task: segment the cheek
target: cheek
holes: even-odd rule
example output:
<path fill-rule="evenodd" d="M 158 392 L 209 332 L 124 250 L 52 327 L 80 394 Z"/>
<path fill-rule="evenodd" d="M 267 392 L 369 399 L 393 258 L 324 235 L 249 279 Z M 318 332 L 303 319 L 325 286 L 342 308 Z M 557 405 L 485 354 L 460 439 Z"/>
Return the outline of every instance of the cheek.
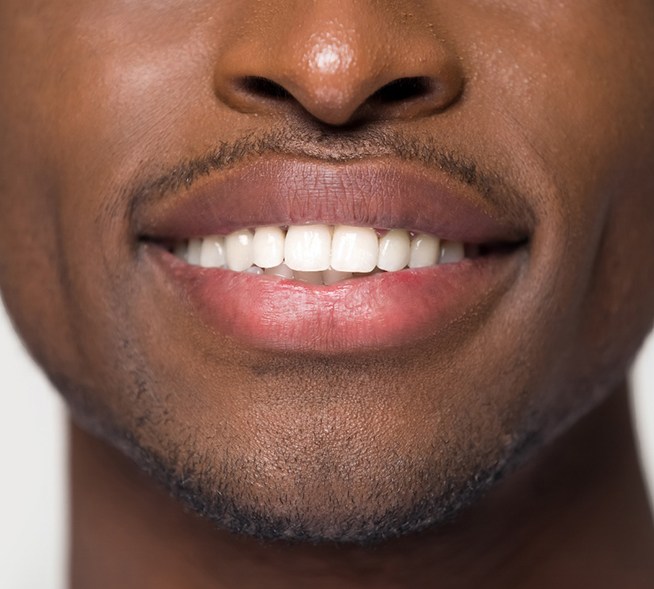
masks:
<path fill-rule="evenodd" d="M 596 371 L 606 370 L 606 365 L 613 357 L 618 359 L 612 371 L 618 375 L 629 365 L 654 321 L 654 206 L 654 181 L 637 183 L 636 187 L 626 178 L 621 190 L 616 192 L 609 211 L 595 262 L 593 279 L 588 288 L 588 299 L 582 332 L 582 347 L 586 349 L 586 360 L 579 354 L 580 367 L 589 375 Z M 647 168 L 641 176 L 651 176 Z M 635 170 L 632 180 L 639 177 Z"/>
<path fill-rule="evenodd" d="M 52 178 L 24 142 L 12 141 L 13 151 L 5 158 L 0 156 L 0 177 L 4 178 L 0 200 L 0 249 L 1 254 L 0 273 L 0 285 L 4 302 L 19 332 L 38 362 L 69 370 L 77 364 L 76 353 L 70 344 L 76 340 L 71 332 L 69 290 L 57 225 L 57 206 L 58 196 L 53 189 Z"/>
<path fill-rule="evenodd" d="M 502 35 L 484 37 L 466 48 L 476 66 L 467 98 L 472 109 L 477 103 L 481 122 L 494 117 L 508 137 L 498 157 L 510 160 L 505 151 L 512 153 L 515 175 L 531 178 L 534 195 L 546 195 L 545 202 L 538 206 L 539 228 L 535 240 L 544 256 L 541 301 L 545 314 L 563 323 L 570 342 L 563 369 L 569 380 L 582 379 L 608 388 L 626 369 L 654 317 L 654 173 L 654 95 L 652 83 L 654 71 L 652 31 L 654 14 L 652 3 L 627 2 L 618 9 L 603 3 L 569 3 L 552 8 L 551 19 L 528 20 L 529 5 L 507 11 L 502 3 Z M 484 138 L 498 131 L 490 121 L 481 127 Z M 475 23 L 473 15 L 463 23 Z M 543 335 L 552 327 L 543 325 Z"/>

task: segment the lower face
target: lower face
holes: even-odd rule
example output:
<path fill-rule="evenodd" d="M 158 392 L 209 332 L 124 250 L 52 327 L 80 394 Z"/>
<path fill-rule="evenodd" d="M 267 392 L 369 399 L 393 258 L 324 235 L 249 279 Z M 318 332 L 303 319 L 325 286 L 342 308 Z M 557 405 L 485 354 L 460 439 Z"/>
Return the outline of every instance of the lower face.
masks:
<path fill-rule="evenodd" d="M 604 398 L 619 383 L 654 316 L 653 160 L 654 156 L 652 8 L 634 0 L 619 8 L 570 1 L 557 14 L 517 2 L 491 10 L 462 2 L 441 3 L 438 14 L 469 75 L 469 84 L 458 108 L 423 120 L 375 124 L 400 147 L 391 154 L 366 128 L 328 137 L 307 119 L 258 118 L 226 108 L 205 86 L 214 64 L 212 3 L 202 3 L 192 15 L 182 8 L 119 7 L 120 17 L 101 2 L 76 3 L 49 14 L 7 3 L 0 9 L 0 73 L 13 90 L 0 92 L 0 213 L 1 281 L 5 302 L 27 346 L 68 401 L 77 422 L 142 462 L 221 526 L 263 537 L 352 541 L 379 540 L 435 524 L 475 497 L 516 461 L 557 434 Z M 345 213 L 332 205 L 300 214 L 289 205 L 258 219 L 234 205 L 243 217 L 206 225 L 197 210 L 191 223 L 176 220 L 190 198 L 203 199 L 204 180 L 153 203 L 138 200 L 139 188 L 189 160 L 252 136 L 279 140 L 282 153 L 251 156 L 206 181 L 219 185 L 257 165 L 315 166 L 318 181 L 381 169 L 408 179 L 417 174 L 473 203 L 481 193 L 432 161 L 400 154 L 402 144 L 420 144 L 470 163 L 485 177 L 496 179 L 490 192 L 499 205 L 463 231 L 467 212 L 431 229 L 413 195 L 386 219 L 381 212 L 366 222 L 363 208 Z M 236 245 L 217 263 L 215 248 L 241 236 L 267 232 L 284 241 L 285 258 L 265 261 L 255 249 L 240 251 Z M 324 273 L 347 232 L 361 235 L 351 267 L 345 260 L 335 283 Z M 290 251 L 293 237 L 305 242 L 308 223 L 329 242 L 312 262 Z M 484 219 L 495 215 L 513 229 L 501 246 L 484 240 Z M 380 268 L 379 246 L 391 229 L 397 231 L 389 255 L 406 263 Z M 433 240 L 425 263 L 411 262 L 420 238 Z M 287 142 L 289 124 L 306 143 L 309 159 Z M 330 158 L 364 146 L 370 158 Z M 201 247 L 215 250 L 203 259 Z"/>

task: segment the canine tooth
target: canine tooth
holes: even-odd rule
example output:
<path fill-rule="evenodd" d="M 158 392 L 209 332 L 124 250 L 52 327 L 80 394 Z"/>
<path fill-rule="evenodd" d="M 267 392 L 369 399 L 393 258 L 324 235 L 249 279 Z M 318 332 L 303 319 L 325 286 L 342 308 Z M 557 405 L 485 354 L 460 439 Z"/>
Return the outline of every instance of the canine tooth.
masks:
<path fill-rule="evenodd" d="M 253 235 L 249 230 L 245 229 L 230 233 L 225 239 L 225 246 L 227 266 L 230 270 L 237 271 L 243 271 L 249 268 L 253 263 Z"/>
<path fill-rule="evenodd" d="M 352 272 L 341 272 L 330 268 L 322 272 L 322 280 L 325 285 L 331 285 L 336 283 L 340 281 L 348 279 L 352 277 Z"/>
<path fill-rule="evenodd" d="M 281 265 L 271 268 L 265 269 L 264 274 L 272 276 L 275 276 L 287 279 L 292 279 L 294 274 L 292 269 L 290 269 L 286 264 L 279 264 Z"/>
<path fill-rule="evenodd" d="M 224 238 L 219 236 L 211 236 L 204 238 L 202 241 L 200 266 L 207 268 L 219 268 L 225 266 L 225 257 Z"/>
<path fill-rule="evenodd" d="M 345 272 L 368 272 L 373 270 L 377 264 L 379 248 L 377 234 L 372 228 L 359 227 L 339 225 L 335 227 L 332 241 L 331 266 L 334 270 Z"/>
<path fill-rule="evenodd" d="M 316 285 L 323 285 L 322 271 L 294 271 L 294 279 L 298 281 Z"/>
<path fill-rule="evenodd" d="M 465 252 L 463 242 L 444 241 L 442 243 L 439 264 L 451 264 L 461 262 L 465 256 Z"/>
<path fill-rule="evenodd" d="M 294 226 L 289 227 L 286 235 L 284 251 L 285 264 L 295 271 L 312 272 L 325 270 L 329 267 L 331 243 L 331 231 L 327 225 L 317 224 L 316 225 Z"/>
<path fill-rule="evenodd" d="M 188 244 L 185 240 L 181 242 L 177 243 L 174 249 L 173 254 L 178 258 L 185 261 L 188 261 Z"/>
<path fill-rule="evenodd" d="M 397 271 L 402 269 L 409 264 L 411 249 L 411 245 L 409 235 L 407 231 L 400 229 L 391 230 L 379 240 L 379 257 L 377 265 L 380 269 L 387 271 Z"/>
<path fill-rule="evenodd" d="M 272 226 L 267 227 L 259 227 L 255 229 L 253 241 L 253 246 L 254 264 L 262 268 L 271 268 L 280 265 L 284 259 L 284 249 L 285 239 L 283 231 L 278 227 Z"/>
<path fill-rule="evenodd" d="M 439 239 L 433 236 L 426 234 L 419 234 L 411 241 L 411 250 L 409 264 L 409 268 L 418 268 L 432 266 L 438 262 L 439 252 Z"/>
<path fill-rule="evenodd" d="M 203 239 L 199 238 L 194 238 L 189 240 L 187 254 L 187 263 L 194 265 L 201 265 L 201 254 Z"/>

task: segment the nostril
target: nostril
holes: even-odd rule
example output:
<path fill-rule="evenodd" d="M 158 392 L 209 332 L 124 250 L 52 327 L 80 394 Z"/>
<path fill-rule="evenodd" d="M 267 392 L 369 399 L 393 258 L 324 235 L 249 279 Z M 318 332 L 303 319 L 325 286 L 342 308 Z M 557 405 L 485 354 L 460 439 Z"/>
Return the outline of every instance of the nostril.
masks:
<path fill-rule="evenodd" d="M 429 95 L 433 88 L 433 83 L 430 77 L 408 77 L 400 78 L 386 84 L 373 93 L 369 98 L 370 101 L 382 104 L 392 104 L 407 101 Z M 283 86 L 266 77 L 258 76 L 244 76 L 238 81 L 238 85 L 241 90 L 249 95 L 270 100 L 281 101 L 292 99 L 293 95 Z"/>
<path fill-rule="evenodd" d="M 406 77 L 394 80 L 386 84 L 377 90 L 370 98 L 371 101 L 375 101 L 384 104 L 389 104 L 406 101 L 426 96 L 432 91 L 432 80 L 428 77 Z"/>
<path fill-rule="evenodd" d="M 287 100 L 293 97 L 291 93 L 286 90 L 283 86 L 267 78 L 258 76 L 245 76 L 240 80 L 239 85 L 242 91 L 258 97 L 273 100 Z"/>

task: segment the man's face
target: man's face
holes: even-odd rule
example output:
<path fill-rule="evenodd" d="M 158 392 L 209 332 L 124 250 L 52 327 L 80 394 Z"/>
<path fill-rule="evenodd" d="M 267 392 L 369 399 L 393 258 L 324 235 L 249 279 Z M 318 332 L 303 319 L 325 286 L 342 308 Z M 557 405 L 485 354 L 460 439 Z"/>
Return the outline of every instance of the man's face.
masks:
<path fill-rule="evenodd" d="M 5 0 L 0 3 L 0 279 L 6 304 L 32 353 L 67 399 L 77 422 L 129 453 L 202 512 L 230 528 L 259 536 L 367 541 L 416 530 L 451 514 L 519 459 L 593 407 L 619 382 L 654 316 L 654 59 L 654 3 L 648 0 L 479 1 L 157 1 L 75 0 L 47 2 Z M 312 223 L 424 232 L 466 244 L 466 259 L 452 264 L 362 276 L 326 287 L 190 265 L 167 251 L 186 240 L 266 225 L 300 227 Z"/>

